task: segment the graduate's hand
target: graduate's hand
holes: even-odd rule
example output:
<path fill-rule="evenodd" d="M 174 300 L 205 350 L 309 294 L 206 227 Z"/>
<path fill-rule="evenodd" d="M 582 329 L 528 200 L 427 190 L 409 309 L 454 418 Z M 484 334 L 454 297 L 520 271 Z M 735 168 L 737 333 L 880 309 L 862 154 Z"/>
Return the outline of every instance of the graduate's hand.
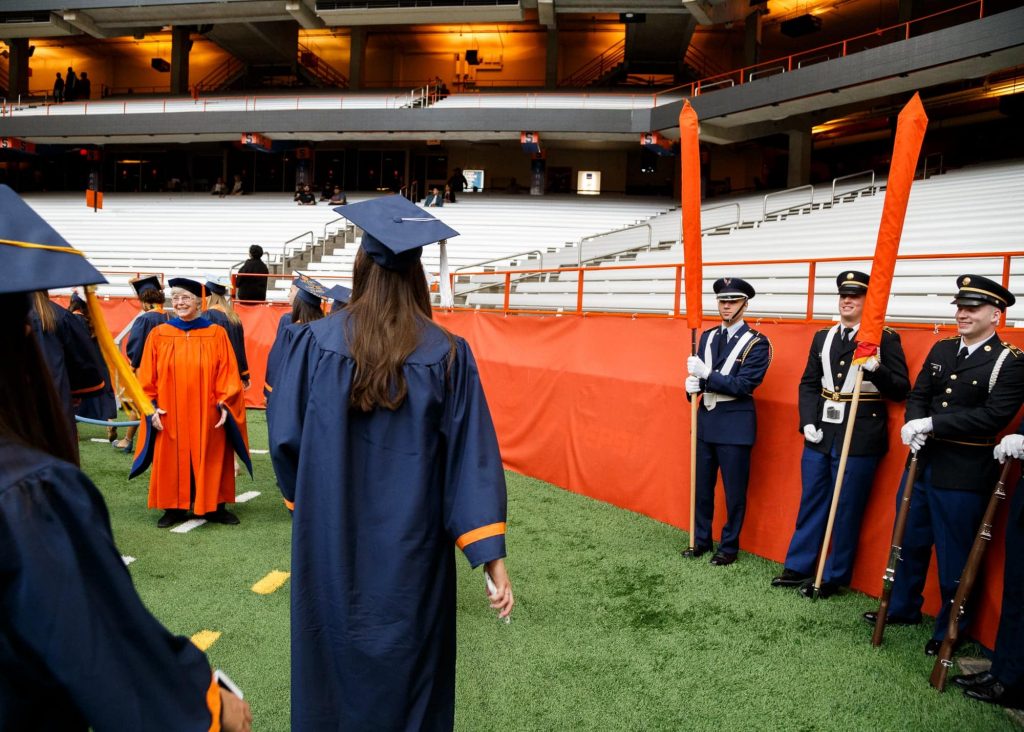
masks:
<path fill-rule="evenodd" d="M 222 705 L 221 710 L 221 727 L 224 732 L 250 732 L 252 728 L 252 714 L 249 704 L 225 689 L 221 688 L 220 693 Z"/>
<path fill-rule="evenodd" d="M 490 575 L 496 588 L 496 593 L 487 595 L 491 608 L 499 610 L 498 617 L 505 618 L 509 616 L 514 606 L 514 599 L 508 574 L 503 559 L 497 559 L 486 563 L 485 568 Z"/>
<path fill-rule="evenodd" d="M 249 380 L 245 380 L 243 381 L 242 382 L 243 390 L 249 390 L 251 386 L 251 381 Z"/>
<path fill-rule="evenodd" d="M 160 419 L 160 415 L 166 414 L 166 411 L 159 408 L 156 409 L 152 416 L 151 421 L 152 427 L 157 431 L 162 431 L 163 427 L 162 423 Z"/>
<path fill-rule="evenodd" d="M 219 421 L 214 425 L 214 428 L 222 428 L 225 423 L 227 419 L 228 412 L 226 408 L 222 405 L 217 405 L 221 412 L 221 417 Z"/>

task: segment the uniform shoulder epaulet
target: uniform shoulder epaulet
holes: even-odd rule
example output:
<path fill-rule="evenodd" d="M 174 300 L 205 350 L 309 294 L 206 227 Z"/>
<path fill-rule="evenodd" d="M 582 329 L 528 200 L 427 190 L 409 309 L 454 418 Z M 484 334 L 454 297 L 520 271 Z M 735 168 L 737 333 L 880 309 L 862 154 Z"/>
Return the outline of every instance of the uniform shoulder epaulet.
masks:
<path fill-rule="evenodd" d="M 950 341 L 955 340 L 959 340 L 961 336 L 957 335 L 956 336 L 952 336 L 940 339 L 939 343 L 940 342 Z"/>
<path fill-rule="evenodd" d="M 769 350 L 769 362 L 771 361 L 773 354 L 772 346 L 770 340 L 760 332 L 750 328 L 750 332 L 753 336 L 746 345 L 738 360 L 743 361 L 757 343 L 762 340 L 765 342 Z"/>
<path fill-rule="evenodd" d="M 1024 357 L 1024 352 L 1020 348 L 1013 344 L 1005 341 L 1001 341 L 1001 343 L 1015 358 L 1019 358 Z"/>
<path fill-rule="evenodd" d="M 884 326 L 883 329 L 884 332 L 887 332 L 893 335 L 898 335 L 897 331 L 894 329 L 888 326 Z"/>

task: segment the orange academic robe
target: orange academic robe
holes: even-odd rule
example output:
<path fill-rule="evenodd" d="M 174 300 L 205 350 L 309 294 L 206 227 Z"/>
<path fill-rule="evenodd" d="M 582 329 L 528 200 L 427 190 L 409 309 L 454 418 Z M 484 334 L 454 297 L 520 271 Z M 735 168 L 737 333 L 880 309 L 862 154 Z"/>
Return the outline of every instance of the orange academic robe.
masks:
<path fill-rule="evenodd" d="M 233 450 L 250 467 L 242 386 L 235 357 L 226 331 L 202 317 L 186 322 L 176 318 L 153 329 L 146 341 L 137 375 L 144 391 L 158 408 L 167 411 L 161 418 L 163 430 L 152 434 L 152 466 L 148 504 L 151 509 L 188 509 L 190 505 L 190 473 L 195 478 L 194 512 L 197 516 L 215 511 L 218 503 L 233 502 L 235 497 Z M 219 403 L 229 410 L 228 420 L 222 428 L 213 427 L 220 418 Z M 147 440 L 138 440 L 137 460 Z"/>

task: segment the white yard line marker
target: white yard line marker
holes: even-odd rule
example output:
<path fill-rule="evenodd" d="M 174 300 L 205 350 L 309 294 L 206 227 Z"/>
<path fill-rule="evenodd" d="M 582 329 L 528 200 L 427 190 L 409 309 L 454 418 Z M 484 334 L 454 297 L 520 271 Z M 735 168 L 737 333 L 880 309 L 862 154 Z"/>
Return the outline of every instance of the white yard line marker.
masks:
<path fill-rule="evenodd" d="M 90 438 L 90 442 L 105 444 L 110 444 L 110 441 L 106 439 L 102 438 Z"/>
<path fill-rule="evenodd" d="M 169 530 L 173 533 L 186 533 L 208 522 L 204 519 L 198 518 L 194 518 L 174 527 Z"/>
<path fill-rule="evenodd" d="M 255 449 L 251 449 L 248 451 L 252 454 L 268 454 L 269 450 Z"/>
<path fill-rule="evenodd" d="M 257 497 L 261 494 L 259 491 L 249 491 L 239 495 L 235 497 L 235 503 L 244 503 L 249 501 Z"/>
<path fill-rule="evenodd" d="M 136 561 L 136 558 L 131 556 L 123 555 L 121 557 L 125 565 L 126 566 Z"/>

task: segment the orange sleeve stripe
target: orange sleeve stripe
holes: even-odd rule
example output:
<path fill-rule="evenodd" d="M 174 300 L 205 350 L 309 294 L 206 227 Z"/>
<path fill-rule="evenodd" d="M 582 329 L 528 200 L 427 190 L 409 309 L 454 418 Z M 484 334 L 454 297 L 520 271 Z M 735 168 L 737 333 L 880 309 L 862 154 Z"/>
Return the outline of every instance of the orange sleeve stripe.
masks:
<path fill-rule="evenodd" d="M 286 507 L 290 510 L 294 511 L 295 503 L 286 499 L 282 499 Z"/>
<path fill-rule="evenodd" d="M 264 383 L 264 391 L 272 393 L 273 389 L 273 387 L 269 384 Z"/>
<path fill-rule="evenodd" d="M 456 545 L 460 550 L 473 543 L 491 537 L 505 534 L 506 530 L 506 522 L 497 522 L 467 532 L 460 536 L 456 541 Z"/>
<path fill-rule="evenodd" d="M 100 383 L 94 386 L 72 391 L 71 393 L 73 396 L 77 396 L 90 393 L 99 391 L 105 388 L 106 385 L 104 381 L 101 381 Z"/>
<path fill-rule="evenodd" d="M 211 715 L 211 723 L 209 728 L 209 732 L 221 732 L 221 707 L 222 703 L 220 695 L 220 688 L 216 680 L 212 678 L 206 694 L 206 703 Z"/>

